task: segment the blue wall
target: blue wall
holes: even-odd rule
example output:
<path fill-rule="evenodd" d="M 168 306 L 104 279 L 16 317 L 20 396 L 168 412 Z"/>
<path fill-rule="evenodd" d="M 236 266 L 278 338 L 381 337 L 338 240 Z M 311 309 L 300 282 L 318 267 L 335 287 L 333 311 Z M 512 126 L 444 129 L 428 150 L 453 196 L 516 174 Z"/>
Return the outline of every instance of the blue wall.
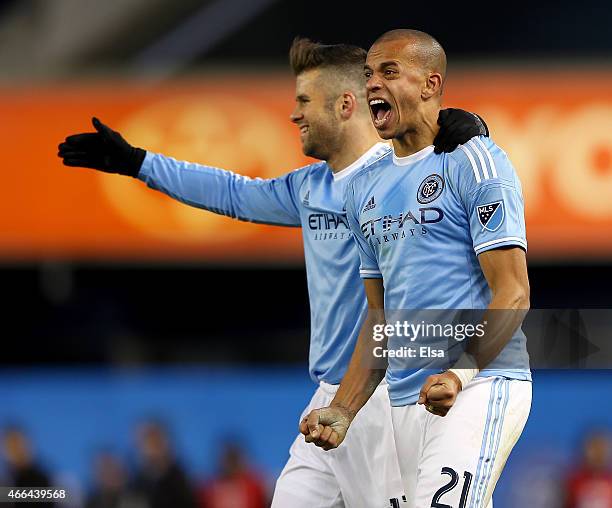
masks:
<path fill-rule="evenodd" d="M 299 414 L 309 399 L 314 386 L 307 375 L 306 369 L 249 369 L 167 368 L 150 370 L 109 371 L 85 369 L 4 371 L 0 376 L 0 424 L 16 422 L 24 425 L 33 438 L 40 457 L 52 471 L 69 471 L 88 482 L 92 456 L 100 447 L 109 447 L 127 456 L 131 455 L 135 441 L 134 428 L 141 420 L 150 417 L 159 418 L 170 426 L 181 461 L 196 475 L 213 473 L 219 444 L 227 435 L 241 438 L 254 461 L 273 474 L 279 472 L 287 457 L 287 450 L 296 433 Z"/>
<path fill-rule="evenodd" d="M 179 455 L 194 476 L 213 474 L 220 442 L 227 437 L 237 436 L 245 445 L 253 462 L 273 476 L 279 472 L 287 457 L 287 451 L 296 433 L 299 415 L 315 389 L 304 368 L 287 369 L 207 368 L 162 368 L 118 371 L 89 369 L 7 370 L 0 373 L 0 424 L 13 423 L 23 424 L 33 437 L 39 457 L 53 471 L 70 473 L 85 484 L 90 481 L 91 458 L 100 447 L 109 447 L 127 457 L 133 456 L 134 426 L 144 418 L 155 417 L 167 422 L 172 431 Z M 508 463 L 507 472 L 498 486 L 496 501 L 498 507 L 514 506 L 517 487 L 523 485 L 536 463 L 561 471 L 574 455 L 584 432 L 592 427 L 612 429 L 612 371 L 535 372 L 533 406 L 528 424 Z"/>

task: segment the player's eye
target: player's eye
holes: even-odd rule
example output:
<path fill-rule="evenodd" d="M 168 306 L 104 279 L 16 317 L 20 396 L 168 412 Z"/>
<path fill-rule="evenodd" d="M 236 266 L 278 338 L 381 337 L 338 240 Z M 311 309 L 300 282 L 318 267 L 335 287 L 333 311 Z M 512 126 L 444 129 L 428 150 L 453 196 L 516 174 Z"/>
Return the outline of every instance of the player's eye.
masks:
<path fill-rule="evenodd" d="M 368 70 L 364 72 L 364 76 L 366 79 L 370 79 L 371 75 L 372 77 L 372 72 Z"/>
<path fill-rule="evenodd" d="M 384 71 L 384 75 L 386 76 L 390 76 L 396 74 L 396 71 L 392 69 L 387 69 Z"/>

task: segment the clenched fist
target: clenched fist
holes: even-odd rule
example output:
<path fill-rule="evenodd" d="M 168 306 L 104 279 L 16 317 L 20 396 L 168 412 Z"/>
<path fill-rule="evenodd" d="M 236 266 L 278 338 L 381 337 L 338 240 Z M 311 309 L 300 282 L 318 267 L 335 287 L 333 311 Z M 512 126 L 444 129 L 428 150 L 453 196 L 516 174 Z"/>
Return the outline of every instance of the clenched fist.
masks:
<path fill-rule="evenodd" d="M 338 447 L 343 441 L 354 416 L 348 409 L 338 406 L 332 406 L 313 410 L 300 422 L 299 430 L 305 437 L 306 442 L 313 443 L 327 451 Z"/>
<path fill-rule="evenodd" d="M 462 388 L 461 382 L 458 377 L 453 373 L 448 371 L 441 374 L 433 375 L 429 376 L 425 382 L 419 394 L 418 404 L 424 404 L 427 410 L 433 414 L 444 417 L 454 404 L 457 396 Z"/>

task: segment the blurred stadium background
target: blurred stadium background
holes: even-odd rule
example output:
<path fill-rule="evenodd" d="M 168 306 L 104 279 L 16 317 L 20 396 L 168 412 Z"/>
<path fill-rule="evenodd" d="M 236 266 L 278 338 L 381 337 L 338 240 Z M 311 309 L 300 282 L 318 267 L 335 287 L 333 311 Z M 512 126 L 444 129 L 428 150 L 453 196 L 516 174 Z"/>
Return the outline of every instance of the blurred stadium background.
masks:
<path fill-rule="evenodd" d="M 2 486 L 32 478 L 69 489 L 73 506 L 263 507 L 297 430 L 298 417 L 314 388 L 307 374 L 308 304 L 299 230 L 240 223 L 183 206 L 128 179 L 60 166 L 55 147 L 68 133 L 89 130 L 93 113 L 140 147 L 254 176 L 272 177 L 307 163 L 288 117 L 293 105 L 293 80 L 286 63 L 290 42 L 297 34 L 328 42 L 348 42 L 366 47 L 385 29 L 415 27 L 435 35 L 447 49 L 450 65 L 445 104 L 479 112 L 488 122 L 495 140 L 506 149 L 522 178 L 526 203 L 533 308 L 611 308 L 612 273 L 612 5 L 606 1 L 515 2 L 496 5 L 489 2 L 379 3 L 370 6 L 317 0 L 118 0 L 104 3 L 91 0 L 1 0 L 0 5 L 0 138 L 5 192 L 0 200 L 3 362 L 0 378 L 0 423 L 3 435 Z M 611 377 L 609 371 L 539 371 L 534 374 L 534 404 L 528 425 L 508 464 L 494 499 L 497 508 L 610 507 L 599 489 L 610 488 Z M 563 503 L 564 495 L 584 487 L 591 488 L 587 504 Z M 246 491 L 252 504 L 239 500 Z"/>

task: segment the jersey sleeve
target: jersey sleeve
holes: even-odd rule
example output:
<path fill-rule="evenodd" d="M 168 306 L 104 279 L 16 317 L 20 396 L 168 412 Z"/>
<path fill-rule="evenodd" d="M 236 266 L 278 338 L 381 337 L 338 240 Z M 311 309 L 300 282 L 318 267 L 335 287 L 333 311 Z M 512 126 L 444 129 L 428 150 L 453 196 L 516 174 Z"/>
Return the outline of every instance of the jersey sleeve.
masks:
<path fill-rule="evenodd" d="M 360 257 L 360 274 L 361 278 L 382 278 L 382 274 L 379 268 L 374 250 L 366 238 L 361 228 L 358 215 L 359 205 L 356 198 L 353 179 L 347 186 L 345 194 L 345 204 L 348 223 Z"/>
<path fill-rule="evenodd" d="M 294 226 L 301 226 L 298 192 L 309 167 L 297 170 L 277 178 L 267 179 L 246 177 L 227 170 L 178 160 L 159 154 L 148 152 L 137 177 L 153 189 L 158 190 L 183 203 L 219 214 L 245 221 L 277 225 Z"/>
<path fill-rule="evenodd" d="M 479 136 L 458 147 L 450 156 L 449 171 L 449 180 L 460 199 L 468 216 L 469 227 L 474 249 L 477 255 L 489 250 L 507 246 L 517 246 L 527 251 L 526 232 L 524 214 L 524 204 L 520 181 L 507 155 L 489 138 Z"/>

